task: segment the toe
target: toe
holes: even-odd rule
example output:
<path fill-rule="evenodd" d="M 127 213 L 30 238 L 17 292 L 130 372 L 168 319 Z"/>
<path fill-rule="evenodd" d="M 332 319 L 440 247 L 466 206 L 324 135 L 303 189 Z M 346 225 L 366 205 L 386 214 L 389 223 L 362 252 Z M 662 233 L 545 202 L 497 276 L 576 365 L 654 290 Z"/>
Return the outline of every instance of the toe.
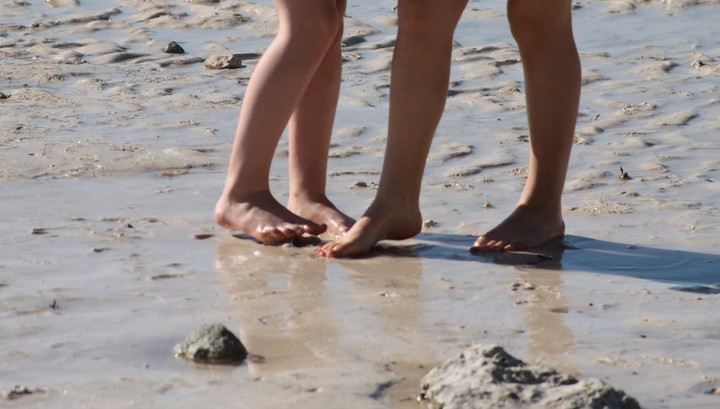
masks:
<path fill-rule="evenodd" d="M 483 251 L 484 247 L 486 246 L 486 242 L 487 242 L 484 236 L 479 236 L 473 244 L 471 248 L 471 250 L 476 251 Z"/>
<path fill-rule="evenodd" d="M 281 232 L 283 241 L 292 240 L 300 236 L 304 233 L 304 229 L 302 226 L 292 225 L 286 225 L 278 226 L 278 230 Z"/>
<path fill-rule="evenodd" d="M 272 226 L 268 226 L 263 228 L 260 234 L 260 239 L 263 243 L 268 244 L 280 243 L 287 240 L 286 235 L 279 227 Z"/>
<path fill-rule="evenodd" d="M 314 224 L 307 224 L 302 226 L 303 232 L 312 235 L 319 235 L 326 231 L 327 229 L 327 225 L 325 224 L 318 225 Z"/>
<path fill-rule="evenodd" d="M 322 257 L 331 258 L 333 257 L 333 250 L 337 244 L 338 243 L 332 242 L 331 242 L 324 245 L 317 250 L 317 255 Z"/>

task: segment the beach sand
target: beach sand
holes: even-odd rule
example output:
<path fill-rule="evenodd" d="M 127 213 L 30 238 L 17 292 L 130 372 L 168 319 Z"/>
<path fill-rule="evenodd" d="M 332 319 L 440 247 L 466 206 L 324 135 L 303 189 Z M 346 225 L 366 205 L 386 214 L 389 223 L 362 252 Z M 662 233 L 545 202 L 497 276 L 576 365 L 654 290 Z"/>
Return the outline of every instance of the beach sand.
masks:
<path fill-rule="evenodd" d="M 0 1 L 0 211 L 0 391 L 22 384 L 30 393 L 0 403 L 7 408 L 128 407 L 415 408 L 420 379 L 433 367 L 474 343 L 499 344 L 524 360 L 583 377 L 597 377 L 635 397 L 646 408 L 720 408 L 720 194 L 720 6 L 717 1 L 586 1 L 574 9 L 576 37 L 583 64 L 583 95 L 564 202 L 568 236 L 565 241 L 532 252 L 476 257 L 467 251 L 477 235 L 499 223 L 513 209 L 526 175 L 528 140 L 520 59 L 507 27 L 503 1 L 471 1 L 457 32 L 449 100 L 428 161 L 421 201 L 426 227 L 415 240 L 383 243 L 365 259 L 325 260 L 314 256 L 317 243 L 308 239 L 304 246 L 262 246 L 241 235 L 236 237 L 213 224 L 212 209 L 221 189 L 237 117 L 248 78 L 277 26 L 269 1 L 114 2 L 57 0 L 46 2 Z M 343 80 L 328 177 L 328 195 L 343 210 L 357 218 L 373 198 L 384 152 L 392 44 L 395 31 L 394 2 L 349 2 Z M 265 357 L 239 366 L 192 365 L 175 359 L 170 352 L 193 328 L 219 321 L 238 335 L 251 353 Z M 282 202 L 287 198 L 287 141 L 282 139 L 272 169 L 272 189 Z M 205 58 L 245 53 L 240 69 L 211 70 L 204 67 Z M 168 42 L 177 41 L 187 53 L 173 56 L 162 51 Z"/>

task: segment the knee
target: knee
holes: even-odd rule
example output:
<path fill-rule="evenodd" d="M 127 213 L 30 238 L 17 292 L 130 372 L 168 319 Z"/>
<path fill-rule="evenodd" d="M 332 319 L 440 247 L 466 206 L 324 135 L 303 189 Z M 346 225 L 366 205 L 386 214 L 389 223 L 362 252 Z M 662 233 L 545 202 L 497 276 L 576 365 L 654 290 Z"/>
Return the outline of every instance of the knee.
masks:
<path fill-rule="evenodd" d="M 531 46 L 546 41 L 555 41 L 558 35 L 572 34 L 570 8 L 570 2 L 563 0 L 550 0 L 546 1 L 534 0 L 508 0 L 508 13 L 507 13 L 511 31 L 520 48 Z"/>
<path fill-rule="evenodd" d="M 315 19 L 310 19 L 304 22 L 301 34 L 310 35 L 317 44 L 322 44 L 328 47 L 334 43 L 340 41 L 342 37 L 343 25 L 343 14 L 335 8 L 330 7 L 318 11 Z"/>
<path fill-rule="evenodd" d="M 467 0 L 409 0 L 407 1 L 400 1 L 398 7 L 398 21 L 399 29 L 404 33 L 412 35 L 416 35 L 435 36 L 449 33 L 451 36 L 454 31 L 456 25 L 467 3 Z"/>
<path fill-rule="evenodd" d="M 328 6 L 305 12 L 302 18 L 295 18 L 286 23 L 290 38 L 296 41 L 296 45 L 300 45 L 309 51 L 315 49 L 319 52 L 323 53 L 335 44 L 340 42 L 342 38 L 344 10 L 328 5 Z"/>

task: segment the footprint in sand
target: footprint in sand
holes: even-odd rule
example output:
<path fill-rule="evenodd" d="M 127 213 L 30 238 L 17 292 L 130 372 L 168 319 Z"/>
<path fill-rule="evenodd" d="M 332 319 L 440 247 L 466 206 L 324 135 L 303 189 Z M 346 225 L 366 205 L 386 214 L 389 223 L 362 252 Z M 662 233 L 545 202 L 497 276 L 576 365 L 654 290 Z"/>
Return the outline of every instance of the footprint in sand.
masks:
<path fill-rule="evenodd" d="M 476 175 L 486 169 L 495 168 L 512 165 L 516 163 L 515 157 L 508 152 L 502 151 L 496 153 L 485 159 L 470 165 L 457 168 L 450 171 L 445 174 L 448 177 L 464 177 Z"/>
<path fill-rule="evenodd" d="M 441 164 L 457 158 L 461 158 L 469 155 L 473 153 L 474 149 L 473 145 L 464 144 L 456 142 L 451 142 L 440 145 L 440 152 L 431 154 L 428 158 L 428 163 Z"/>

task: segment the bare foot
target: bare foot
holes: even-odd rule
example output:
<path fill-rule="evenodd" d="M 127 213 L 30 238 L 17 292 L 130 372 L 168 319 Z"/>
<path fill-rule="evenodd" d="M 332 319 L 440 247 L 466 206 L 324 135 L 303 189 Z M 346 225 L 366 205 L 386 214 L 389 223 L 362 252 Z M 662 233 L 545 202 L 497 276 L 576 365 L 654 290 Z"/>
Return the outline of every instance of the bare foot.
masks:
<path fill-rule="evenodd" d="M 331 202 L 325 196 L 316 200 L 306 199 L 290 199 L 288 206 L 289 210 L 298 215 L 319 224 L 325 224 L 327 228 L 326 232 L 336 239 L 344 236 L 355 222 L 355 220 L 343 213 Z"/>
<path fill-rule="evenodd" d="M 554 239 L 564 236 L 565 227 L 563 219 L 560 213 L 548 217 L 524 205 L 519 205 L 514 212 L 501 223 L 484 235 L 479 237 L 472 246 L 471 251 L 476 252 L 490 252 L 524 250 L 540 246 Z"/>
<path fill-rule="evenodd" d="M 281 243 L 294 239 L 306 233 L 313 235 L 321 234 L 326 230 L 326 226 L 317 224 L 294 214 L 276 201 L 269 191 L 262 191 L 239 197 L 231 198 L 223 194 L 216 205 L 215 212 L 215 219 L 218 224 L 230 230 L 238 230 L 248 234 L 265 244 Z"/>
<path fill-rule="evenodd" d="M 422 223 L 421 215 L 418 209 L 409 212 L 404 208 L 393 206 L 386 207 L 374 202 L 365 213 L 352 227 L 346 234 L 337 241 L 329 243 L 318 249 L 317 254 L 324 257 L 333 258 L 348 257 L 362 254 L 368 252 L 379 240 L 404 240 L 415 236 L 421 231 Z"/>

